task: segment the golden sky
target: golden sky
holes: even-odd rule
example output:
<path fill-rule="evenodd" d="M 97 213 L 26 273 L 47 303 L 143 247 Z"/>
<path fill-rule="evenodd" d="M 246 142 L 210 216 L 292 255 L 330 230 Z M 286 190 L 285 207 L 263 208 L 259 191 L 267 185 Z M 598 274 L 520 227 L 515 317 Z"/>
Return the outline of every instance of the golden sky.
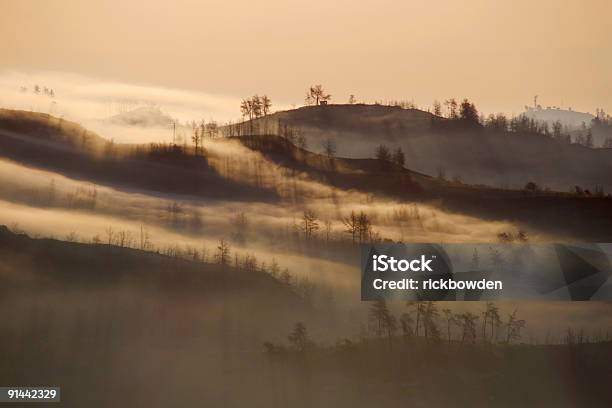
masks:
<path fill-rule="evenodd" d="M 56 71 L 77 73 L 107 79 L 193 90 L 238 97 L 265 92 L 279 103 L 301 104 L 308 84 L 321 83 L 333 94 L 335 102 L 345 102 L 351 92 L 361 100 L 412 99 L 420 105 L 430 105 L 434 98 L 470 97 L 486 112 L 501 110 L 517 113 L 538 94 L 543 105 L 562 105 L 593 112 L 597 106 L 612 112 L 612 0 L 516 0 L 512 1 L 458 0 L 415 1 L 405 0 L 217 1 L 89 0 L 0 0 L 0 69 L 23 71 Z"/>

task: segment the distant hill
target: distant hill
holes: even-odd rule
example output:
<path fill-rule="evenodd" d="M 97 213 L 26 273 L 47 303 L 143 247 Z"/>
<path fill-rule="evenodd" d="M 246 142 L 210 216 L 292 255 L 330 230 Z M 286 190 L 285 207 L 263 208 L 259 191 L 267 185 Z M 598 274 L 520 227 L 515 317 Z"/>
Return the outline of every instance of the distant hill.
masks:
<path fill-rule="evenodd" d="M 216 199 L 227 199 L 261 201 L 269 201 L 277 199 L 277 194 L 271 191 L 230 180 L 219 175 L 215 169 L 209 165 L 206 157 L 185 152 L 179 147 L 139 145 L 141 146 L 115 144 L 105 139 L 75 123 L 45 114 L 0 109 L 0 156 L 32 166 L 60 173 L 75 179 L 90 181 L 115 187 L 136 190 L 147 190 L 163 193 L 179 194 Z"/>
<path fill-rule="evenodd" d="M 583 146 L 562 144 L 546 136 L 485 131 L 481 129 L 466 129 L 459 126 L 454 128 L 447 120 L 419 110 L 376 105 L 329 105 L 325 106 L 311 106 L 277 113 L 256 120 L 257 126 L 271 128 L 278 123 L 293 127 L 296 133 L 305 136 L 309 150 L 321 152 L 323 143 L 328 137 L 336 141 L 338 156 L 353 158 L 369 158 L 374 157 L 376 147 L 382 143 L 390 147 L 401 147 L 406 155 L 406 166 L 418 172 L 434 175 L 444 173 L 448 179 L 458 178 L 467 183 L 507 187 L 523 187 L 529 180 L 558 191 L 568 191 L 578 185 L 592 190 L 597 185 L 603 186 L 607 191 L 612 191 L 612 149 L 590 149 Z"/>
<path fill-rule="evenodd" d="M 172 125 L 173 121 L 172 117 L 163 112 L 159 107 L 140 107 L 135 109 L 115 115 L 105 120 L 105 122 L 117 125 L 129 126 L 152 127 L 168 127 Z"/>
<path fill-rule="evenodd" d="M 278 136 L 264 135 L 239 138 L 247 147 L 259 151 L 266 157 L 281 166 L 297 171 L 307 173 L 311 178 L 344 190 L 352 189 L 411 202 L 419 201 L 452 211 L 492 220 L 508 220 L 524 226 L 527 230 L 534 229 L 593 242 L 606 242 L 612 238 L 612 197 L 583 196 L 569 193 L 548 191 L 529 192 L 524 189 L 503 189 L 480 185 L 465 184 L 457 181 L 440 179 L 387 162 L 382 162 L 376 159 L 356 159 L 337 157 L 330 160 L 326 156 L 300 149 L 287 140 Z"/>
<path fill-rule="evenodd" d="M 541 122 L 545 122 L 551 125 L 555 122 L 559 122 L 563 125 L 573 129 L 577 129 L 581 128 L 583 124 L 588 127 L 595 116 L 589 113 L 575 111 L 558 108 L 551 108 L 549 107 L 544 109 L 540 108 L 530 108 L 523 113 L 524 116 Z"/>

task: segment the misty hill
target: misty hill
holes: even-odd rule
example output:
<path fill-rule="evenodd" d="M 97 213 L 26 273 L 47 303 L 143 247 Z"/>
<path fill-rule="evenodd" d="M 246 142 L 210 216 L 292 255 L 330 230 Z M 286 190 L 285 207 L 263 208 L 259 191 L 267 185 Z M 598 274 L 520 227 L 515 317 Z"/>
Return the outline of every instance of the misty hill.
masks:
<path fill-rule="evenodd" d="M 271 338 L 282 341 L 287 330 L 297 319 L 313 325 L 317 318 L 311 308 L 287 286 L 264 273 L 189 261 L 138 250 L 105 245 L 91 245 L 32 238 L 10 232 L 6 227 L 0 226 L 0 310 L 9 311 L 0 328 L 0 382 L 4 384 L 62 384 L 62 403 L 67 406 L 109 407 L 124 404 L 139 406 L 147 394 L 142 388 L 146 383 L 155 396 L 143 406 L 170 406 L 168 398 L 185 406 L 194 406 L 175 391 L 184 387 L 204 393 L 198 401 L 217 398 L 227 384 L 233 383 L 229 376 L 257 375 L 263 367 L 261 359 L 244 359 L 249 355 L 261 356 L 262 342 Z M 138 391 L 118 399 L 120 389 L 126 386 Z M 157 381 L 164 381 L 165 387 L 149 387 Z"/>
<path fill-rule="evenodd" d="M 238 294 L 247 298 L 265 296 L 257 301 L 263 306 L 266 298 L 275 305 L 269 312 L 273 312 L 280 303 L 289 308 L 303 307 L 301 299 L 291 291 L 289 287 L 274 279 L 266 273 L 247 271 L 223 265 L 189 261 L 146 251 L 103 244 L 89 244 L 66 242 L 53 239 L 34 239 L 26 235 L 12 232 L 5 226 L 0 225 L 0 256 L 3 260 L 0 270 L 2 297 L 17 295 L 24 292 L 50 292 L 68 290 L 111 289 L 123 286 L 164 292 L 171 296 L 177 295 L 184 299 L 192 297 L 204 300 L 209 296 L 213 299 L 220 295 Z"/>
<path fill-rule="evenodd" d="M 116 125 L 129 126 L 152 127 L 162 127 L 167 128 L 172 125 L 173 119 L 159 108 L 158 107 L 154 107 L 144 106 L 146 107 L 141 107 L 125 112 L 123 112 L 106 119 L 105 122 Z"/>
<path fill-rule="evenodd" d="M 595 116 L 589 113 L 575 111 L 558 108 L 553 108 L 549 107 L 545 108 L 537 107 L 539 108 L 529 108 L 523 113 L 526 117 L 534 119 L 540 122 L 545 122 L 551 125 L 555 122 L 559 122 L 563 125 L 575 129 L 581 128 L 583 124 L 588 127 Z"/>
<path fill-rule="evenodd" d="M 458 178 L 467 183 L 495 186 L 522 186 L 531 181 L 558 191 L 568 191 L 576 185 L 591 189 L 600 184 L 608 191 L 612 191 L 612 149 L 590 149 L 583 146 L 563 144 L 543 135 L 498 132 L 477 128 L 468 128 L 423 111 L 378 105 L 329 105 L 325 106 L 311 106 L 277 113 L 256 120 L 255 124 L 261 128 L 271 127 L 275 123 L 290 126 L 299 134 L 306 138 L 309 150 L 322 151 L 322 144 L 328 137 L 336 141 L 338 156 L 354 158 L 374 157 L 376 147 L 382 143 L 392 148 L 400 146 L 406 154 L 406 166 L 418 172 L 435 175 L 443 172 L 449 179 Z"/>
<path fill-rule="evenodd" d="M 182 147 L 175 146 L 119 145 L 105 139 L 75 123 L 45 114 L 21 111 L 14 111 L 2 109 L 0 113 L 0 156 L 31 166 L 59 173 L 78 180 L 85 180 L 114 187 L 186 195 L 216 199 L 257 200 L 273 200 L 277 197 L 273 192 L 223 178 L 208 163 L 207 158 L 201 155 L 187 154 Z"/>
<path fill-rule="evenodd" d="M 315 180 L 346 190 L 351 189 L 383 195 L 405 201 L 418 201 L 428 203 L 437 207 L 486 219 L 512 221 L 524 226 L 526 230 L 534 229 L 595 242 L 603 242 L 612 239 L 612 199 L 608 196 L 588 196 L 552 191 L 530 191 L 523 189 L 503 189 L 444 180 L 407 169 L 389 162 L 382 162 L 376 159 L 354 159 L 337 157 L 333 159 L 298 148 L 289 141 L 278 136 L 266 135 L 238 138 L 247 146 L 260 152 L 266 157 L 281 166 L 306 173 Z"/>

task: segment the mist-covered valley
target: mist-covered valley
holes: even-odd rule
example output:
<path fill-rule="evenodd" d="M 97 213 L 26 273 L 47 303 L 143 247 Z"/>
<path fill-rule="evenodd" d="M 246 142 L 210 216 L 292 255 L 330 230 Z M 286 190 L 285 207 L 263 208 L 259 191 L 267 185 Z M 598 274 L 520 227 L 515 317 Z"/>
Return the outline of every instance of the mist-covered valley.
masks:
<path fill-rule="evenodd" d="M 534 364 L 532 350 L 543 348 L 543 360 L 535 363 L 549 390 L 562 391 L 569 380 L 547 364 L 561 354 L 560 367 L 569 371 L 575 357 L 568 346 L 579 345 L 586 365 L 605 375 L 607 369 L 599 364 L 609 347 L 610 304 L 598 302 L 470 302 L 405 304 L 391 301 L 382 311 L 395 325 L 392 332 L 382 333 L 371 321 L 377 306 L 360 300 L 360 245 L 373 242 L 507 243 L 509 259 L 513 243 L 609 241 L 612 201 L 604 193 L 555 190 L 556 181 L 527 162 L 507 162 L 501 172 L 515 180 L 502 187 L 468 158 L 490 150 L 508 153 L 507 145 L 492 147 L 502 136 L 474 136 L 469 129 L 432 129 L 431 113 L 388 106 L 331 105 L 310 107 L 206 127 L 212 121 L 143 123 L 138 115 L 111 115 L 112 120 L 89 121 L 26 110 L 0 110 L 0 224 L 2 297 L 0 308 L 13 311 L 0 332 L 5 365 L 0 380 L 37 383 L 57 381 L 73 391 L 64 398 L 93 406 L 107 406 L 115 401 L 102 390 L 138 389 L 127 401 L 136 405 L 163 406 L 180 400 L 183 404 L 311 406 L 341 399 L 340 406 L 403 402 L 405 382 L 424 388 L 423 381 L 393 365 L 393 350 L 410 360 L 423 353 L 431 358 L 441 351 L 459 368 L 471 354 L 470 376 L 487 376 L 478 366 L 492 359 L 508 377 L 520 374 L 522 365 Z M 443 377 L 453 391 L 448 398 L 431 399 L 429 407 L 470 400 L 464 389 L 450 386 L 451 378 Z M 380 144 L 405 150 L 405 163 L 372 155 Z M 389 392 L 351 395 L 351 390 L 369 385 L 388 386 Z M 582 183 L 582 176 L 566 165 L 558 180 Z M 534 137 L 543 150 L 566 151 L 573 155 L 581 146 L 557 147 Z M 145 394 L 149 383 L 163 381 L 173 390 Z M 434 376 L 443 364 L 422 361 L 416 366 Z M 482 316 L 484 329 L 471 337 L 468 323 Z M 523 321 L 519 334 L 512 338 L 510 315 Z M 414 159 L 429 148 L 428 162 L 445 164 L 436 168 Z M 496 379 L 494 396 L 507 399 L 508 393 Z M 463 178 L 439 173 L 455 167 L 465 170 Z M 390 367 L 403 373 L 392 380 L 384 372 Z M 482 265 L 491 265 L 497 260 L 483 253 Z M 585 160 L 599 165 L 593 157 L 606 154 L 588 152 Z M 495 315 L 498 323 L 489 330 L 486 321 Z M 605 183 L 587 173 L 584 177 L 598 185 Z M 503 160 L 494 156 L 482 160 L 500 164 Z M 484 150 L 473 149 L 460 157 L 474 142 Z M 578 382 L 580 396 L 589 383 Z M 526 188 L 527 181 L 536 181 L 537 188 Z M 475 406 L 487 406 L 489 399 L 483 398 Z M 24 361 L 12 356 L 30 354 Z M 58 361 L 69 361 L 58 371 Z M 206 397 L 193 395 L 198 388 Z M 362 365 L 354 362 L 367 355 Z"/>

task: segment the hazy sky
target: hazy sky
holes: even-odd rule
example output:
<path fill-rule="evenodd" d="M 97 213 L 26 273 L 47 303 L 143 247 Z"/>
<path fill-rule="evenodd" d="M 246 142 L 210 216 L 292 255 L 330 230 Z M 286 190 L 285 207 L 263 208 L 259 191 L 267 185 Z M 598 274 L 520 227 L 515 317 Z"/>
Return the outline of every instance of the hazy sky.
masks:
<path fill-rule="evenodd" d="M 393 99 L 412 99 L 419 104 L 429 106 L 434 98 L 470 97 L 485 111 L 503 110 L 517 113 L 538 94 L 543 105 L 562 105 L 593 112 L 597 106 L 612 112 L 612 0 L 520 0 L 506 1 L 464 0 L 411 1 L 359 0 L 264 1 L 114 0 L 97 1 L 75 0 L 0 0 L 0 69 L 23 71 L 62 71 L 136 84 L 148 84 L 237 97 L 266 92 L 276 103 L 301 104 L 308 84 L 321 83 L 333 94 L 335 102 L 345 102 L 350 92 L 366 101 Z"/>

